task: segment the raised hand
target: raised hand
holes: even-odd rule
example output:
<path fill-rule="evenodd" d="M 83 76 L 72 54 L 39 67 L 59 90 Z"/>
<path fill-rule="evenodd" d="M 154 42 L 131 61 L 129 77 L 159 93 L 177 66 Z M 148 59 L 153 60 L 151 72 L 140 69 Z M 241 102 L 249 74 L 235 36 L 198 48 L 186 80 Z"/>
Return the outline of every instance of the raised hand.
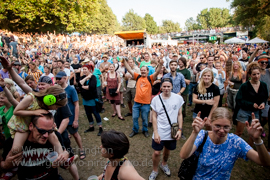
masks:
<path fill-rule="evenodd" d="M 193 130 L 195 133 L 199 133 L 200 131 L 204 126 L 207 120 L 207 117 L 203 118 L 205 119 L 203 120 L 200 118 L 201 112 L 199 111 L 196 118 L 194 120 L 192 124 Z"/>
<path fill-rule="evenodd" d="M 5 69 L 9 70 L 13 67 L 12 66 L 11 62 L 4 57 L 2 56 L 0 56 L 0 61 L 2 65 Z"/>
<path fill-rule="evenodd" d="M 261 105 L 257 108 L 260 109 L 261 109 L 261 110 L 265 108 L 265 103 L 264 103 L 260 104 Z"/>
<path fill-rule="evenodd" d="M 2 78 L 0 78 L 0 85 L 1 87 L 5 85 L 4 79 Z"/>
<path fill-rule="evenodd" d="M 261 133 L 262 135 L 263 128 L 259 122 L 259 120 L 255 118 L 255 114 L 253 112 L 251 115 L 252 117 L 252 121 L 250 126 L 249 123 L 247 121 L 245 122 L 247 130 L 249 134 L 253 139 L 253 140 L 261 138 Z"/>

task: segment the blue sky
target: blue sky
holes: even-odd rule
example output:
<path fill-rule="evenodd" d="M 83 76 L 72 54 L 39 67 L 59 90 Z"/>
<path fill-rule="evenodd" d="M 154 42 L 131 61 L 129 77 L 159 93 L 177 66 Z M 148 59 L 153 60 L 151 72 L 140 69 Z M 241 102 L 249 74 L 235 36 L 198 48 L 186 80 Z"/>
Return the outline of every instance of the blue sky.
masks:
<path fill-rule="evenodd" d="M 225 0 L 107 0 L 108 5 L 110 6 L 113 12 L 117 17 L 118 21 L 122 24 L 122 18 L 126 13 L 129 9 L 133 9 L 135 13 L 143 17 L 147 13 L 153 16 L 158 25 L 161 25 L 163 19 L 172 20 L 180 23 L 181 28 L 184 28 L 186 19 L 190 17 L 196 18 L 197 14 L 202 10 L 206 8 L 217 7 L 222 8 L 226 8 L 230 9 L 230 3 Z"/>

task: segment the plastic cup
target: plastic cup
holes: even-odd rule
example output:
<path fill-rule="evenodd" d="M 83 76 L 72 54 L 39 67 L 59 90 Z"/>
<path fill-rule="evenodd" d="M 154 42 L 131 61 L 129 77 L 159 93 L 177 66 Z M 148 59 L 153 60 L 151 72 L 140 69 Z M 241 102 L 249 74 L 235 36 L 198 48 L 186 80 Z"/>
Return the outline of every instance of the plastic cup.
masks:
<path fill-rule="evenodd" d="M 93 175 L 87 178 L 89 179 L 86 180 L 98 180 L 98 176 L 94 175 Z"/>
<path fill-rule="evenodd" d="M 234 83 L 232 81 L 230 84 L 230 88 L 233 88 L 234 87 Z"/>
<path fill-rule="evenodd" d="M 58 157 L 58 153 L 54 151 L 52 152 L 50 152 L 46 157 L 51 163 L 55 161 Z"/>

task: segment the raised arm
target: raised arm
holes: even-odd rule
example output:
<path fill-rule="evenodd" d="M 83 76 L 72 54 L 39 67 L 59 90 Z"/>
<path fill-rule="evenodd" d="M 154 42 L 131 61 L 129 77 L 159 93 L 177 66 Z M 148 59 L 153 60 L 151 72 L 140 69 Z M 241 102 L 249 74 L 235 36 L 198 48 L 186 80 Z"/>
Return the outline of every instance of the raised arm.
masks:
<path fill-rule="evenodd" d="M 126 60 L 122 60 L 124 61 L 124 65 L 127 70 L 132 76 L 133 78 L 134 76 L 134 72 L 128 64 Z"/>
<path fill-rule="evenodd" d="M 248 64 L 252 62 L 256 55 L 259 50 L 258 46 L 250 57 L 248 63 Z"/>
<path fill-rule="evenodd" d="M 9 89 L 4 86 L 3 89 L 7 98 L 11 104 L 15 107 L 20 103 L 14 98 L 12 94 L 9 90 Z"/>
<path fill-rule="evenodd" d="M 156 79 L 163 65 L 164 61 L 161 59 L 159 59 L 159 63 L 158 67 L 154 73 L 153 74 L 153 80 L 157 80 Z"/>
<path fill-rule="evenodd" d="M 27 94 L 32 91 L 32 90 L 19 75 L 12 69 L 12 65 L 7 59 L 2 56 L 0 56 L 1 62 L 4 68 L 6 68 L 9 72 L 14 82 Z"/>
<path fill-rule="evenodd" d="M 14 97 L 7 87 L 5 85 L 4 79 L 0 78 L 0 85 L 4 91 L 7 98 L 11 104 L 15 107 L 20 103 L 14 98 Z"/>

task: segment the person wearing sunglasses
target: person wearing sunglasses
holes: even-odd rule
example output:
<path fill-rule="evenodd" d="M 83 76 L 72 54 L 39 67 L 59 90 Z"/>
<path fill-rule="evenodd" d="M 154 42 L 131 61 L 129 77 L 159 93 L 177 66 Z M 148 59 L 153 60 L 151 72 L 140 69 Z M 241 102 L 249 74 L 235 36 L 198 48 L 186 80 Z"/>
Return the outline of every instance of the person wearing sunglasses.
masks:
<path fill-rule="evenodd" d="M 211 131 L 208 131 L 208 135 L 206 130 L 202 130 L 208 118 L 201 119 L 199 113 L 192 123 L 193 130 L 190 136 L 183 146 L 180 152 L 180 157 L 183 159 L 187 159 L 196 151 L 199 146 L 203 141 L 205 135 L 208 136 L 203 147 L 198 161 L 197 168 L 193 177 L 193 180 L 208 179 L 230 179 L 231 173 L 235 163 L 239 158 L 246 160 L 250 160 L 254 162 L 259 165 L 266 166 L 270 166 L 270 155 L 268 154 L 262 139 L 261 140 L 262 127 L 259 122 L 259 120 L 255 117 L 254 113 L 250 114 L 251 118 L 250 120 L 250 124 L 247 122 L 245 123 L 248 133 L 252 139 L 252 144 L 256 146 L 257 152 L 248 144 L 243 139 L 232 133 L 229 133 L 232 127 L 232 113 L 226 108 L 220 107 L 215 109 L 212 115 L 211 120 Z"/>
<path fill-rule="evenodd" d="M 43 114 L 41 116 L 33 116 L 31 123 L 29 125 L 29 130 L 30 132 L 25 143 L 23 145 L 24 152 L 13 156 L 10 150 L 12 146 L 13 141 L 11 138 L 6 141 L 7 142 L 3 152 L 3 160 L 1 163 L 1 168 L 6 169 L 4 170 L 9 170 L 16 167 L 15 165 L 19 164 L 21 162 L 19 167 L 17 171 L 18 179 L 32 179 L 43 176 L 44 179 L 59 179 L 58 170 L 56 167 L 60 164 L 65 163 L 68 158 L 68 152 L 66 151 L 59 153 L 57 159 L 52 163 L 48 162 L 46 157 L 49 153 L 53 151 L 54 147 L 48 140 L 50 135 L 54 132 L 54 122 L 53 117 L 51 113 Z M 56 137 L 60 140 L 59 136 Z"/>
<path fill-rule="evenodd" d="M 260 57 L 259 57 L 258 61 L 259 65 L 261 68 L 261 74 L 260 81 L 265 82 L 268 88 L 268 94 L 270 94 L 270 73 L 269 69 L 267 69 L 268 64 L 269 66 L 268 60 L 270 57 L 265 55 Z M 262 110 L 261 119 L 261 124 L 263 128 L 268 121 L 268 126 L 270 127 L 269 119 L 268 115 L 270 99 L 268 98 L 267 102 L 264 109 Z M 270 135 L 268 135 L 268 151 L 270 151 Z M 264 130 L 261 137 L 265 137 L 266 135 Z"/>
<path fill-rule="evenodd" d="M 206 54 L 201 54 L 200 57 L 200 61 L 197 65 L 196 63 L 196 67 L 195 65 L 193 70 L 194 74 L 198 74 L 196 73 L 201 71 L 200 68 L 201 64 L 206 64 L 207 66 L 207 63 Z"/>

